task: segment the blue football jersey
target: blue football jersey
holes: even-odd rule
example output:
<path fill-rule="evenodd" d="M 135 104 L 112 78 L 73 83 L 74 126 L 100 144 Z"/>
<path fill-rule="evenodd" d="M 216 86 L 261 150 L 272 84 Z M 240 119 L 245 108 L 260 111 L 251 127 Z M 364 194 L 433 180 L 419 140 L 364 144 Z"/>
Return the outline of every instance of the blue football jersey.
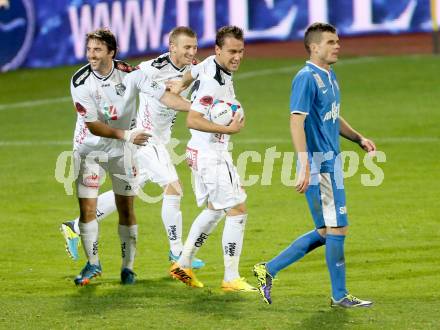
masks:
<path fill-rule="evenodd" d="M 301 69 L 293 79 L 290 100 L 290 113 L 296 113 L 307 114 L 304 125 L 306 137 L 307 149 L 311 166 L 311 173 L 333 172 L 335 167 L 335 160 L 340 151 L 339 140 L 340 125 L 339 121 L 340 95 L 339 87 L 333 70 L 328 71 L 308 61 L 305 66 Z"/>

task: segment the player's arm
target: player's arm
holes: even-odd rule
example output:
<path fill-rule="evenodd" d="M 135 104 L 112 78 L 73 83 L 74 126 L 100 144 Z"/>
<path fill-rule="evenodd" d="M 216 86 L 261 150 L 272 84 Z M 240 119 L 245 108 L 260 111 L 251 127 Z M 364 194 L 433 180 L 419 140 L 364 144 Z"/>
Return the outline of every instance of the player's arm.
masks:
<path fill-rule="evenodd" d="M 178 111 L 186 112 L 190 111 L 191 102 L 190 104 L 190 102 L 179 95 L 174 94 L 168 91 L 165 91 L 161 98 L 159 100 L 160 102 L 169 108 Z"/>
<path fill-rule="evenodd" d="M 97 120 L 92 122 L 85 122 L 88 128 L 92 134 L 97 136 L 116 139 L 121 139 L 134 144 L 141 145 L 145 145 L 148 139 L 151 135 L 146 133 L 143 129 L 124 130 L 115 128 L 113 128 L 102 122 Z"/>
<path fill-rule="evenodd" d="M 295 185 L 296 190 L 300 193 L 304 193 L 308 188 L 310 181 L 310 165 L 308 157 L 307 148 L 305 129 L 304 129 L 306 117 L 310 113 L 316 93 L 316 87 L 314 79 L 310 73 L 306 72 L 299 72 L 292 81 L 292 86 L 290 98 L 290 127 L 292 142 L 298 158 L 298 163 L 297 175 Z"/>
<path fill-rule="evenodd" d="M 96 105 L 88 90 L 84 86 L 83 84 L 75 85 L 72 80 L 71 85 L 71 93 L 75 108 L 79 115 L 83 117 L 86 124 L 91 133 L 97 136 L 116 139 L 121 139 L 135 144 L 144 145 L 150 135 L 142 129 L 124 130 L 113 128 L 102 122 L 98 118 L 98 110 Z"/>
<path fill-rule="evenodd" d="M 340 135 L 345 138 L 351 141 L 356 143 L 363 149 L 368 152 L 373 152 L 377 149 L 373 141 L 364 137 L 358 132 L 350 126 L 346 120 L 342 117 L 339 117 L 340 123 Z"/>
<path fill-rule="evenodd" d="M 177 94 L 179 94 L 189 87 L 190 85 L 195 79 L 192 74 L 191 71 L 187 71 L 183 76 L 181 80 L 170 80 L 166 82 L 166 86 L 168 90 L 172 93 Z"/>
<path fill-rule="evenodd" d="M 198 111 L 190 110 L 187 116 L 186 124 L 188 128 L 197 130 L 205 132 L 225 134 L 234 134 L 239 132 L 244 126 L 244 121 L 238 116 L 234 116 L 232 122 L 227 126 L 219 125 L 212 122 L 204 118 L 204 114 Z"/>
<path fill-rule="evenodd" d="M 299 193 L 303 193 L 307 190 L 310 180 L 310 165 L 308 159 L 307 149 L 306 138 L 304 127 L 304 122 L 307 115 L 300 113 L 292 113 L 290 117 L 290 129 L 292 141 L 294 148 L 297 153 L 299 162 L 300 169 L 297 172 L 297 176 L 295 184 L 296 189 Z"/>

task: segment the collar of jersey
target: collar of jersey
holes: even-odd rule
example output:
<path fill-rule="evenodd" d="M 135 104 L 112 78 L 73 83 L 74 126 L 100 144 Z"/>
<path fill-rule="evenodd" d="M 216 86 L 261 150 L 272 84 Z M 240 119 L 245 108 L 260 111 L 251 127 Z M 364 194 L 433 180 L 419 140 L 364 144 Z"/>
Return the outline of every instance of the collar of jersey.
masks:
<path fill-rule="evenodd" d="M 171 59 L 169 52 L 168 52 L 166 56 L 169 62 L 177 71 L 182 72 L 183 72 L 186 66 L 181 67 L 183 68 L 178 68 L 173 62 Z"/>
<path fill-rule="evenodd" d="M 331 74 L 330 73 L 330 70 L 325 70 L 327 69 L 322 68 L 319 66 L 310 61 L 306 61 L 306 65 L 307 64 L 321 71 L 327 75 Z"/>
<path fill-rule="evenodd" d="M 232 73 L 223 68 L 220 64 L 219 65 L 215 59 L 213 60 L 217 68 L 218 68 L 222 71 L 229 76 L 232 76 Z"/>
<path fill-rule="evenodd" d="M 115 66 L 115 64 L 113 60 L 112 63 L 112 68 L 109 74 L 105 76 L 103 76 L 96 72 L 92 70 L 92 71 L 96 78 L 100 79 L 98 80 L 102 80 L 104 81 L 108 79 L 112 74 L 114 70 Z"/>

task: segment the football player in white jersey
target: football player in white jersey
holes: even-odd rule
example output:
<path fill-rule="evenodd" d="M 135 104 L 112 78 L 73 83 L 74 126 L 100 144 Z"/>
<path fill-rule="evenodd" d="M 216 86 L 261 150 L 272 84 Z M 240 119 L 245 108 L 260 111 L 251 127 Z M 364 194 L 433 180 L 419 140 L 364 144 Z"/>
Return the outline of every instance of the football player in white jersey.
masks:
<path fill-rule="evenodd" d="M 194 275 L 191 268 L 192 259 L 226 212 L 226 217 L 222 241 L 222 247 L 225 271 L 223 281 L 221 286 L 224 291 L 256 291 L 257 289 L 249 284 L 239 274 L 239 259 L 241 254 L 247 213 L 245 202 L 247 196 L 241 185 L 239 176 L 228 151 L 229 134 L 238 133 L 244 126 L 244 118 L 235 117 L 231 124 L 227 126 L 217 125 L 207 119 L 209 109 L 216 99 L 226 99 L 235 98 L 232 74 L 238 69 L 244 53 L 243 31 L 239 28 L 234 26 L 227 26 L 218 30 L 216 37 L 215 56 L 208 57 L 191 71 L 191 76 L 196 79 L 194 86 L 193 100 L 190 111 L 187 117 L 187 125 L 190 129 L 192 136 L 187 147 L 187 160 L 194 176 L 194 188 L 198 206 L 207 206 L 193 222 L 181 256 L 178 261 L 171 266 L 170 275 L 192 287 L 203 287 L 203 285 Z M 190 77 L 187 73 L 179 87 L 186 85 Z M 181 90 L 174 86 L 172 90 Z"/>
<path fill-rule="evenodd" d="M 112 32 L 106 29 L 100 29 L 87 34 L 86 43 L 88 64 L 75 73 L 71 81 L 71 91 L 73 102 L 78 113 L 74 139 L 74 167 L 77 174 L 76 184 L 80 210 L 79 226 L 81 233 L 81 239 L 88 262 L 74 281 L 76 285 L 85 285 L 102 272 L 98 254 L 98 223 L 96 219 L 96 206 L 99 187 L 105 178 L 105 170 L 110 173 L 117 208 L 119 215 L 119 235 L 121 240 L 122 254 L 121 280 L 122 284 L 132 284 L 135 280 L 133 266 L 136 247 L 137 231 L 136 219 L 133 208 L 134 197 L 137 190 L 136 178 L 138 169 L 134 160 L 137 149 L 133 145 L 144 145 L 151 135 L 146 130 L 135 127 L 136 101 L 140 90 L 158 99 L 163 103 L 176 109 L 189 110 L 189 102 L 178 96 L 165 91 L 165 86 L 152 81 L 140 70 L 135 70 L 126 64 L 114 59 L 117 51 L 116 40 Z"/>
<path fill-rule="evenodd" d="M 170 246 L 169 257 L 170 261 L 176 261 L 182 252 L 182 216 L 180 210 L 180 203 L 182 195 L 182 191 L 176 171 L 165 145 L 170 141 L 172 127 L 178 112 L 169 108 L 147 93 L 139 93 L 140 104 L 136 122 L 138 128 L 145 129 L 152 135 L 145 147 L 140 148 L 137 153 L 138 177 L 141 187 L 149 180 L 158 184 L 165 190 L 162 205 L 162 218 L 168 237 Z M 197 49 L 197 37 L 194 31 L 187 27 L 177 27 L 169 33 L 169 52 L 149 61 L 142 62 L 139 66 L 140 70 L 150 79 L 158 83 L 164 83 L 170 80 L 180 79 L 192 66 Z M 78 247 L 80 230 L 78 224 L 78 217 L 75 220 L 64 222 L 60 228 L 66 241 L 66 250 L 71 258 L 75 260 L 78 258 Z M 108 191 L 98 196 L 96 217 L 98 222 L 117 210 L 113 191 Z M 197 268 L 204 267 L 204 262 L 194 257 L 192 267 Z M 188 89 L 180 94 L 186 96 Z"/>

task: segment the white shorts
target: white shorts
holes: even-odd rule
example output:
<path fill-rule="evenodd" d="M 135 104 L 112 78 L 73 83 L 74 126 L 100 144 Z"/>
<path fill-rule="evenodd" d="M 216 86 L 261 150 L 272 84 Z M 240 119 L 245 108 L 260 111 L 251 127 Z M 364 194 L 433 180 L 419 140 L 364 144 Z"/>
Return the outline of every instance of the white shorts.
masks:
<path fill-rule="evenodd" d="M 137 193 L 137 189 L 136 178 L 138 170 L 135 163 L 131 164 L 130 169 L 126 170 L 124 164 L 124 156 L 102 159 L 92 156 L 92 153 L 87 157 L 74 152 L 74 161 L 75 173 L 79 173 L 76 180 L 77 192 L 77 196 L 80 198 L 98 198 L 99 188 L 105 180 L 106 172 L 108 172 L 112 181 L 113 190 L 115 194 L 125 196 L 135 196 Z"/>
<path fill-rule="evenodd" d="M 186 151 L 187 162 L 192 171 L 194 179 L 193 188 L 199 208 L 207 202 L 212 203 L 214 209 L 218 210 L 230 208 L 245 202 L 247 196 L 241 184 L 239 175 L 235 166 L 233 165 L 231 155 L 226 151 L 202 151 L 188 147 Z"/>
<path fill-rule="evenodd" d="M 162 187 L 173 182 L 178 181 L 178 176 L 175 167 L 172 162 L 169 153 L 164 145 L 160 144 L 147 144 L 147 145 L 139 149 L 136 155 L 136 159 L 139 169 L 138 181 L 140 186 L 144 186 L 146 182 L 150 181 L 156 183 Z"/>

